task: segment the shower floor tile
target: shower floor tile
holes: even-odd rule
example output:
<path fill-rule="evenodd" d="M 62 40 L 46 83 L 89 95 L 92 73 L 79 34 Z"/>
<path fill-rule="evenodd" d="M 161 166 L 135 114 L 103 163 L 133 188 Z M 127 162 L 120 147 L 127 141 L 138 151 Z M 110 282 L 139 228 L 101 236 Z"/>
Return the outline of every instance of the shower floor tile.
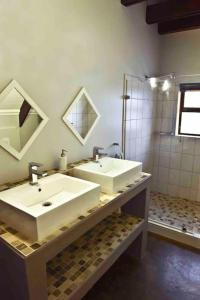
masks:
<path fill-rule="evenodd" d="M 193 234 L 200 237 L 200 203 L 180 198 L 174 197 L 156 192 L 151 192 L 151 199 L 149 211 L 149 221 L 155 222 L 169 227 L 173 229 L 174 228 L 182 231 L 183 232 Z"/>

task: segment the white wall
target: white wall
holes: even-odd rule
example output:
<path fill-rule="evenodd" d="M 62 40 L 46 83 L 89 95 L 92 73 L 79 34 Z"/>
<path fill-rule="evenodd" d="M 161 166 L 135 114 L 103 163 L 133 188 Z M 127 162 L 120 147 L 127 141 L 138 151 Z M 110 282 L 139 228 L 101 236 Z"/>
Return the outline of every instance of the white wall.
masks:
<path fill-rule="evenodd" d="M 196 201 L 200 201 L 200 139 L 188 138 L 182 138 L 167 136 L 161 136 L 157 135 L 155 146 L 155 151 L 153 185 L 153 189 L 163 193 L 181 197 Z M 158 92 L 157 131 L 171 131 L 174 123 L 175 123 L 179 84 L 182 82 L 200 82 L 200 76 L 192 76 L 180 77 L 181 74 L 193 74 L 200 73 L 200 61 L 199 57 L 200 43 L 200 29 L 186 32 L 167 35 L 161 38 L 161 73 L 165 74 L 168 73 L 175 72 L 177 76 L 175 83 L 168 94 L 162 92 Z"/>
<path fill-rule="evenodd" d="M 159 39 L 155 26 L 150 26 L 145 23 L 145 3 L 126 8 L 120 5 L 120 0 L 29 0 L 22 0 L 14 1 L 0 0 L 0 89 L 4 88 L 12 78 L 16 79 L 48 116 L 50 120 L 47 126 L 34 143 L 23 159 L 19 162 L 2 149 L 0 149 L 0 183 L 11 181 L 27 176 L 28 161 L 36 161 L 44 163 L 46 168 L 56 167 L 57 159 L 62 147 L 69 149 L 69 160 L 73 161 L 91 155 L 93 145 L 107 146 L 114 141 L 119 141 L 121 137 L 121 102 L 123 73 L 142 74 L 158 73 Z M 94 101 L 102 116 L 101 120 L 84 148 L 60 119 L 81 86 L 85 86 Z"/>
<path fill-rule="evenodd" d="M 186 31 L 185 32 L 163 35 L 161 38 L 161 64 L 160 62 L 161 73 L 170 72 L 174 72 L 180 74 L 193 74 L 200 73 L 200 61 L 199 57 L 200 53 L 200 29 L 196 30 Z"/>

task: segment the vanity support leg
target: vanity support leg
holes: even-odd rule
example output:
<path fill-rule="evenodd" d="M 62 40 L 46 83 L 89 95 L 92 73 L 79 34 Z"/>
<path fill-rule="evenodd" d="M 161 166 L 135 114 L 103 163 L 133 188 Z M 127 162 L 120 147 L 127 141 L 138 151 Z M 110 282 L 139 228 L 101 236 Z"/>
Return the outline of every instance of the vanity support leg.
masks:
<path fill-rule="evenodd" d="M 122 212 L 135 216 L 140 217 L 144 219 L 144 228 L 142 232 L 135 241 L 133 245 L 130 246 L 127 252 L 128 253 L 142 259 L 144 257 L 146 250 L 147 242 L 148 222 L 148 215 L 150 196 L 150 189 L 148 186 L 146 189 L 141 192 L 132 199 L 131 199 L 124 205 L 121 207 Z"/>
<path fill-rule="evenodd" d="M 142 259 L 145 255 L 147 246 L 148 228 L 148 215 L 149 211 L 150 197 L 150 187 L 148 186 L 146 190 L 145 204 L 144 217 L 145 222 L 144 227 L 142 241 L 141 257 Z"/>
<path fill-rule="evenodd" d="M 0 251 L 1 261 L 4 267 L 0 269 L 0 278 L 4 278 L 8 284 L 9 288 L 9 292 L 4 291 L 3 295 L 1 294 L 2 299 L 7 300 L 47 300 L 48 298 L 47 294 L 46 273 L 46 266 L 39 257 L 33 255 L 28 258 L 23 257 L 14 251 L 1 241 L 0 242 Z"/>
<path fill-rule="evenodd" d="M 46 300 L 48 299 L 47 290 L 47 280 L 46 265 L 43 260 L 39 258 L 41 257 L 36 256 L 32 256 L 34 257 L 29 257 L 26 261 L 26 272 L 25 276 L 26 283 L 28 290 L 29 296 L 29 300 L 33 300 L 37 299 L 38 300 Z"/>

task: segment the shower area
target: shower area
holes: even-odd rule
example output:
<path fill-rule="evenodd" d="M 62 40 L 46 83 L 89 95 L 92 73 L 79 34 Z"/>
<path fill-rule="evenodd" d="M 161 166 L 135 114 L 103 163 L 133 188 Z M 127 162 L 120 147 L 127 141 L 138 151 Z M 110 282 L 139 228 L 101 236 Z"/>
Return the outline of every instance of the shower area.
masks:
<path fill-rule="evenodd" d="M 175 131 L 176 131 L 177 107 L 180 88 L 180 84 L 189 83 L 200 83 L 200 75 L 180 75 L 170 74 L 165 76 L 155 77 L 151 77 L 128 75 L 124 75 L 123 100 L 122 135 L 122 146 L 125 158 L 142 162 L 144 172 L 152 173 L 151 199 L 149 213 L 149 230 L 164 236 L 195 247 L 200 249 L 200 139 L 195 137 L 185 136 L 176 136 Z M 200 96 L 197 106 L 200 107 Z"/>

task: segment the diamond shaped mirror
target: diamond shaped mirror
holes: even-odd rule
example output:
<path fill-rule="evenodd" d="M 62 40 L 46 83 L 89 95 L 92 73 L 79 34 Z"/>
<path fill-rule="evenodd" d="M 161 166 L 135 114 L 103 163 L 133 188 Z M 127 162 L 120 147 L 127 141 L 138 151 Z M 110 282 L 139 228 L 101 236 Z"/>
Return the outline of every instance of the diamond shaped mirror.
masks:
<path fill-rule="evenodd" d="M 47 117 L 30 97 L 14 79 L 0 94 L 0 146 L 2 147 L 12 155 L 19 160 L 22 158 L 48 121 Z"/>
<path fill-rule="evenodd" d="M 85 88 L 82 88 L 68 109 L 63 117 L 65 124 L 67 124 L 79 141 L 83 144 L 85 144 L 89 136 L 96 125 L 100 117 L 100 115 L 97 110 L 97 109 L 94 104 L 90 97 L 86 91 Z"/>

